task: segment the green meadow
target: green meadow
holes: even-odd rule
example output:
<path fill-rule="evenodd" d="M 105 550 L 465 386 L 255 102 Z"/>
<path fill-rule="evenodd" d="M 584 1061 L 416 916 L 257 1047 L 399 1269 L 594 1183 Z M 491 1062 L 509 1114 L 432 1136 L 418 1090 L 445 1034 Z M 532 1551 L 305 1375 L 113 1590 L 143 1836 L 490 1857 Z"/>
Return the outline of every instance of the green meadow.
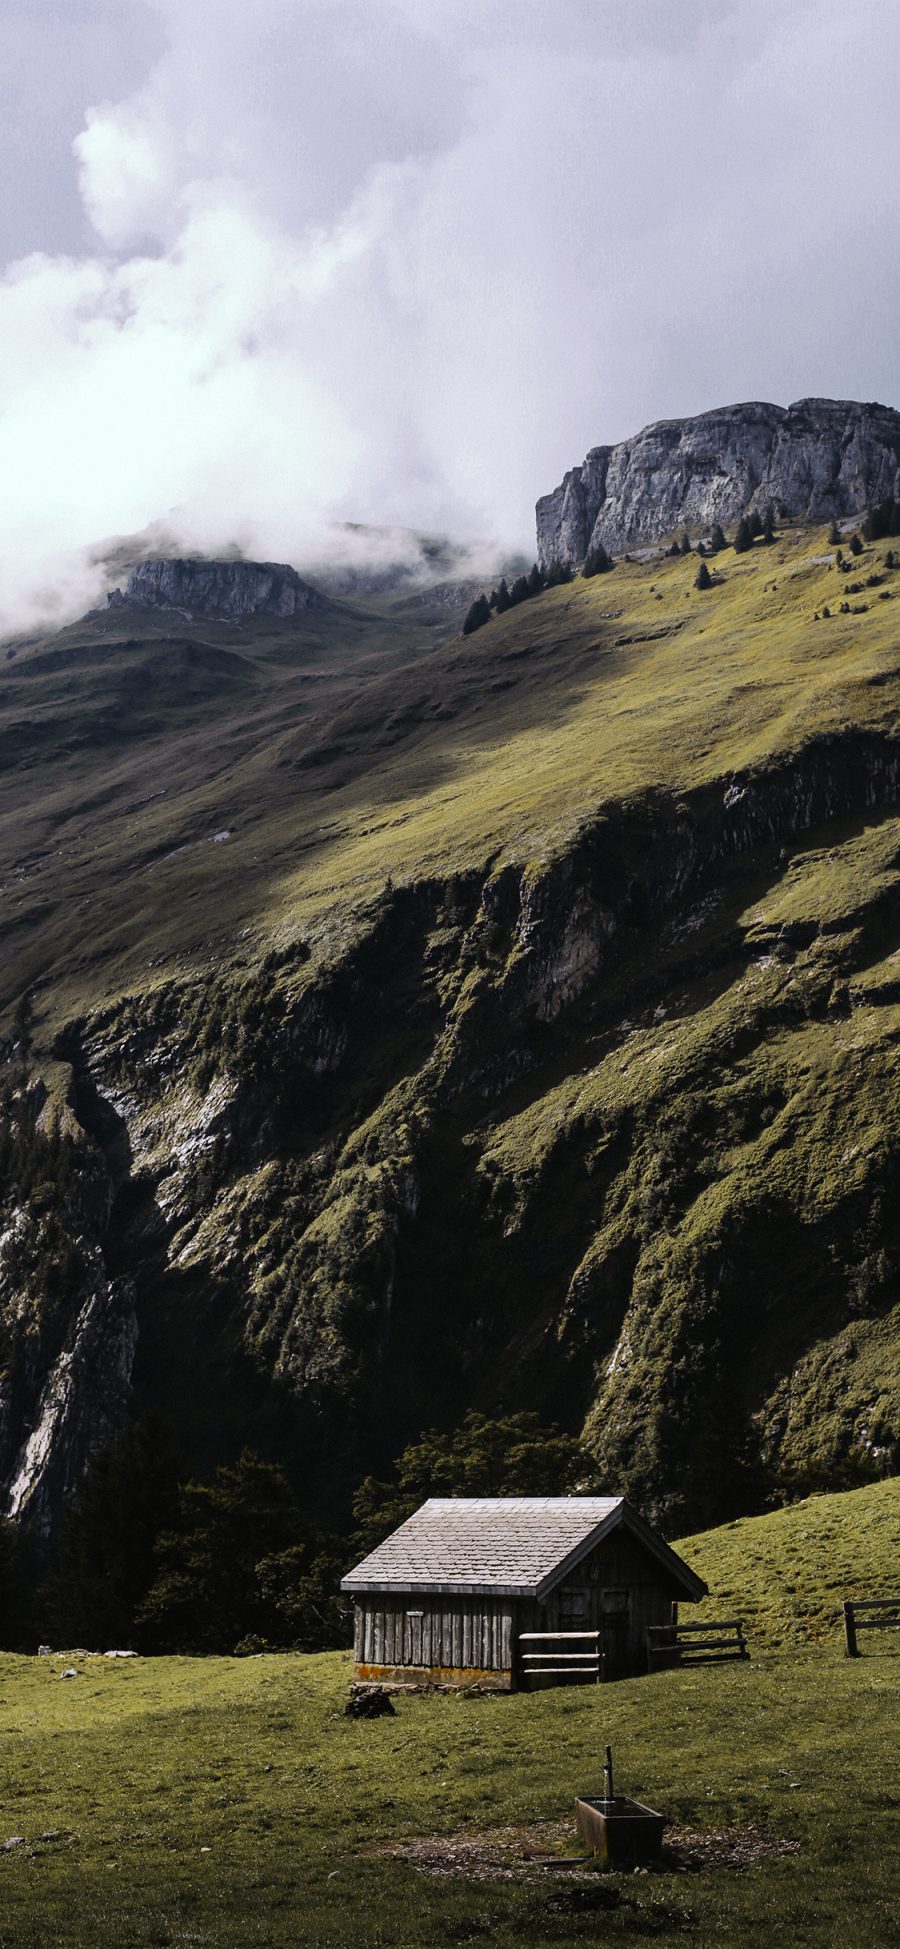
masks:
<path fill-rule="evenodd" d="M 899 1941 L 896 1860 L 899 1643 L 895 1632 L 867 1633 L 861 1659 L 846 1660 L 837 1620 L 842 1595 L 889 1588 L 900 1543 L 900 1491 L 892 1481 L 841 1496 L 824 1496 L 687 1541 L 681 1547 L 713 1586 L 707 1611 L 748 1618 L 751 1662 L 666 1672 L 620 1684 L 508 1697 L 400 1696 L 395 1717 L 361 1722 L 344 1716 L 350 1666 L 346 1655 L 111 1661 L 82 1653 L 0 1660 L 0 1750 L 3 1756 L 0 1868 L 0 1944 L 6 1949 L 69 1945 L 105 1949 L 194 1944 L 226 1949 L 307 1944 L 319 1949 L 437 1949 L 437 1945 L 689 1945 L 701 1949 L 774 1943 L 880 1949 Z M 678 1844 L 661 1871 L 602 1875 L 592 1869 L 538 1865 L 529 1854 L 571 1858 L 578 1852 L 572 1816 L 575 1794 L 600 1790 L 604 1745 L 613 1744 L 618 1785 L 666 1813 Z"/>

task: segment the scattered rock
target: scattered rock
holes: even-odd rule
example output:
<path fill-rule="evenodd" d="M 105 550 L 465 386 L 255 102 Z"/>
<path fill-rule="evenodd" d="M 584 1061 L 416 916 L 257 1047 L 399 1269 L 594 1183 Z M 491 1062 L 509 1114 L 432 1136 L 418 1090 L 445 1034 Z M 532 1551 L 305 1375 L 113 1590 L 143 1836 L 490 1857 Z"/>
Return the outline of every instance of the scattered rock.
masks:
<path fill-rule="evenodd" d="M 43 1657 L 53 1656 L 51 1647 L 45 1644 L 41 1644 L 38 1648 L 38 1656 Z"/>
<path fill-rule="evenodd" d="M 20 1846 L 25 1844 L 25 1837 L 21 1836 L 13 1836 L 4 1840 L 1 1845 L 3 1851 L 11 1851 Z"/>
<path fill-rule="evenodd" d="M 105 1652 L 104 1656 L 109 1659 L 130 1659 L 134 1658 L 138 1655 L 134 1650 L 120 1649 L 112 1649 Z"/>
<path fill-rule="evenodd" d="M 395 1709 L 387 1693 L 378 1687 L 354 1690 L 345 1708 L 345 1717 L 373 1719 L 383 1716 L 395 1716 Z"/>
<path fill-rule="evenodd" d="M 73 1679 L 79 1676 L 78 1670 L 73 1667 L 69 1667 L 60 1674 L 61 1679 Z"/>

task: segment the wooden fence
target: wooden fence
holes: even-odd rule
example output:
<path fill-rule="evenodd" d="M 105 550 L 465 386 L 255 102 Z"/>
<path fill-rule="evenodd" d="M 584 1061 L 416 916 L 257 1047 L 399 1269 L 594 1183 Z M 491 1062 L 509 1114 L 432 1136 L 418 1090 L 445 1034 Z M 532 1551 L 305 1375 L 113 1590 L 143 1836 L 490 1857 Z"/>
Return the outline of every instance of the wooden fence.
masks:
<path fill-rule="evenodd" d="M 702 1623 L 682 1624 L 674 1621 L 671 1625 L 647 1627 L 648 1664 L 651 1670 L 660 1665 L 688 1666 L 748 1659 L 749 1653 L 741 1620 L 707 1621 Z"/>
<path fill-rule="evenodd" d="M 861 1656 L 857 1642 L 857 1633 L 861 1630 L 882 1629 L 900 1626 L 900 1598 L 883 1598 L 877 1599 L 844 1601 L 843 1614 L 846 1656 Z M 858 1617 L 859 1612 L 882 1613 L 892 1611 L 899 1614 L 892 1616 L 881 1615 Z"/>
<path fill-rule="evenodd" d="M 599 1683 L 603 1675 L 603 1652 L 600 1631 L 566 1631 L 554 1633 L 526 1633 L 518 1635 L 519 1661 L 522 1680 L 527 1687 L 533 1680 L 560 1680 Z"/>

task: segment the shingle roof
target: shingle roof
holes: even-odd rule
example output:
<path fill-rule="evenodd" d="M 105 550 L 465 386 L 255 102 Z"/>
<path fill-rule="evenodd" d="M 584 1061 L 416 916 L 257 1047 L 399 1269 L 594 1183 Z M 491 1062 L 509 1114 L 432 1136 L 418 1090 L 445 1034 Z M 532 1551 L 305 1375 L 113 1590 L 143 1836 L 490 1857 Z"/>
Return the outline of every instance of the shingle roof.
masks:
<path fill-rule="evenodd" d="M 703 1584 L 621 1497 L 574 1496 L 570 1497 L 431 1498 L 342 1580 L 341 1589 L 353 1593 L 423 1590 L 450 1593 L 541 1597 L 608 1532 L 622 1522 L 661 1560 L 689 1598 L 706 1594 Z"/>

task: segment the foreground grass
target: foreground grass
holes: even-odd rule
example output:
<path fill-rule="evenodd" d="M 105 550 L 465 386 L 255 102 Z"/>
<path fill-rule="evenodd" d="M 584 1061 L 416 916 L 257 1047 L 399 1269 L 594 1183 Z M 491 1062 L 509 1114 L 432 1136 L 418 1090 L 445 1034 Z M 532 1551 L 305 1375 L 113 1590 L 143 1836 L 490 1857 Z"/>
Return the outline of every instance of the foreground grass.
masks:
<path fill-rule="evenodd" d="M 23 1840 L 0 1854 L 1 1948 L 199 1944 L 248 1949 L 253 1945 L 358 1945 L 358 1949 L 418 1949 L 488 1940 L 498 1945 L 691 1944 L 696 1949 L 768 1943 L 883 1949 L 900 1940 L 891 1838 L 897 1813 L 898 1675 L 894 1634 L 869 1635 L 861 1660 L 847 1661 L 833 1623 L 819 1648 L 801 1646 L 802 1618 L 783 1632 L 784 1601 L 792 1587 L 823 1618 L 842 1564 L 882 1587 L 896 1557 L 897 1485 L 888 1483 L 847 1496 L 814 1498 L 796 1508 L 689 1540 L 682 1548 L 715 1585 L 714 1610 L 727 1592 L 752 1617 L 753 1662 L 664 1673 L 615 1685 L 508 1698 L 402 1697 L 394 1719 L 356 1722 L 344 1716 L 350 1660 L 344 1655 L 112 1662 L 79 1654 L 49 1659 L 0 1658 L 0 1748 L 4 1756 L 2 1834 Z M 555 1876 L 482 1882 L 425 1876 L 379 1849 L 411 1839 L 568 1818 L 577 1792 L 598 1790 L 605 1742 L 614 1746 L 619 1783 L 691 1829 L 755 1829 L 799 1843 L 799 1852 L 745 1868 L 613 1877 L 596 1888 Z M 620 1905 L 598 1907 L 612 1886 Z M 79 1678 L 60 1678 L 71 1661 Z"/>
<path fill-rule="evenodd" d="M 802 1843 L 800 1853 L 738 1872 L 619 1878 L 623 1905 L 602 1918 L 604 1940 L 715 1945 L 774 1940 L 885 1949 L 891 1936 L 890 1818 L 896 1811 L 896 1661 L 880 1653 L 852 1664 L 833 1647 L 819 1653 L 765 1654 L 750 1665 L 665 1674 L 612 1687 L 489 1700 L 458 1697 L 404 1698 L 393 1721 L 353 1722 L 343 1716 L 348 1668 L 343 1656 L 150 1662 L 125 1669 L 80 1661 L 80 1679 L 63 1683 L 56 1661 L 2 1661 L 5 1829 L 28 1843 L 1 1855 L 3 1945 L 38 1945 L 303 1944 L 419 1949 L 449 1942 L 567 1944 L 596 1939 L 598 1915 L 558 1912 L 559 1885 L 432 1880 L 374 1851 L 380 1841 L 566 1816 L 578 1791 L 597 1789 L 603 1745 L 612 1740 L 622 1783 L 686 1824 L 716 1828 L 757 1824 Z"/>

